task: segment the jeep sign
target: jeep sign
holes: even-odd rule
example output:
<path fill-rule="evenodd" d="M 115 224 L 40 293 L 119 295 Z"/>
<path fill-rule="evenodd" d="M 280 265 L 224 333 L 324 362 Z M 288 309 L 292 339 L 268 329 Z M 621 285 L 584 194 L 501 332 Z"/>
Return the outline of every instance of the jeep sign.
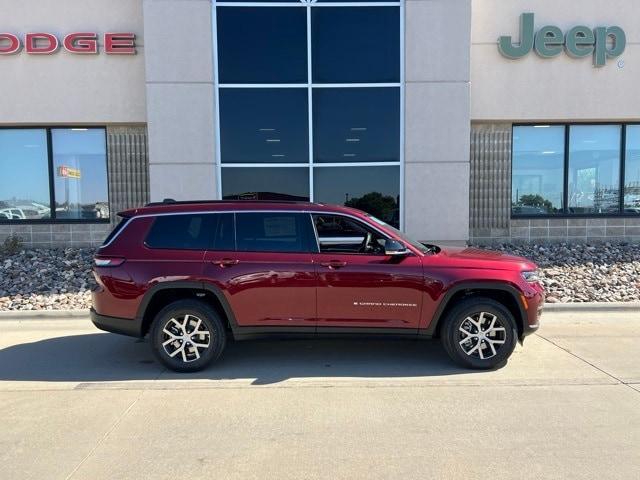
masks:
<path fill-rule="evenodd" d="M 586 26 L 576 26 L 572 28 L 565 34 L 556 26 L 544 26 L 535 33 L 534 28 L 534 13 L 522 13 L 520 21 L 520 44 L 514 44 L 511 36 L 500 36 L 498 43 L 499 52 L 504 56 L 511 59 L 520 59 L 534 49 L 541 58 L 551 58 L 560 54 L 564 48 L 568 55 L 574 58 L 580 58 L 593 55 L 593 63 L 597 68 L 605 65 L 607 58 L 617 57 L 624 52 L 626 45 L 626 34 L 619 26 L 590 28 Z"/>

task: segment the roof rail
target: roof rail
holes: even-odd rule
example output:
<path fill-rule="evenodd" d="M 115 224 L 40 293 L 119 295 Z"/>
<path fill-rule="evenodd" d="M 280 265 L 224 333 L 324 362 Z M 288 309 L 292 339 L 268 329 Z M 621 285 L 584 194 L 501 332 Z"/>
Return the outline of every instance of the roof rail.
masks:
<path fill-rule="evenodd" d="M 230 200 L 191 200 L 177 201 L 170 198 L 166 198 L 159 202 L 152 202 L 145 204 L 145 207 L 153 206 L 172 205 L 206 204 L 222 204 L 242 202 L 251 203 L 278 204 L 308 204 L 313 202 L 305 201 L 279 200 L 240 200 L 236 199 Z"/>

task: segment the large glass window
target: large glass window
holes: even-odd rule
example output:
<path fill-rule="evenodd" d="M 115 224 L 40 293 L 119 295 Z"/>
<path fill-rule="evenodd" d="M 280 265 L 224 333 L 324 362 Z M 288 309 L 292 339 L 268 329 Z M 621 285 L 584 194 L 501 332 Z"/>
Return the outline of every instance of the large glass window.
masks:
<path fill-rule="evenodd" d="M 512 174 L 512 215 L 517 216 L 574 215 L 603 215 L 640 214 L 640 125 L 608 124 L 573 124 L 569 125 L 537 125 L 513 127 Z M 622 178 L 624 183 L 621 189 Z"/>
<path fill-rule="evenodd" d="M 109 220 L 108 186 L 105 130 L 100 128 L 46 128 L 34 129 L 9 128 L 0 130 L 0 166 L 2 170 L 0 177 L 0 221 L 105 221 Z"/>
<path fill-rule="evenodd" d="M 621 125 L 582 125 L 570 127 L 569 158 L 569 176 L 568 180 L 569 194 L 568 206 L 571 213 L 615 213 L 619 212 L 620 152 L 620 145 Z"/>
<path fill-rule="evenodd" d="M 103 129 L 75 129 L 55 129 L 51 131 L 52 140 L 56 215 L 57 219 L 109 219 L 109 212 L 105 137 Z"/>
<path fill-rule="evenodd" d="M 290 168 L 284 167 L 276 168 L 258 167 L 244 168 L 236 167 L 234 168 L 223 168 L 222 173 L 222 198 L 228 200 L 243 200 L 308 201 L 310 197 L 309 192 L 308 169 L 296 167 Z"/>
<path fill-rule="evenodd" d="M 306 14 L 303 8 L 251 8 L 217 7 L 219 83 L 243 83 L 247 84 L 272 83 L 307 83 L 307 47 Z"/>
<path fill-rule="evenodd" d="M 351 83 L 400 82 L 400 58 L 399 53 L 400 32 L 399 9 L 395 7 L 330 7 L 312 9 L 313 81 L 319 83 Z"/>
<path fill-rule="evenodd" d="M 307 163 L 309 154 L 307 91 L 299 88 L 287 89 L 276 88 L 260 89 L 231 89 L 220 89 L 221 149 L 223 163 Z"/>
<path fill-rule="evenodd" d="M 360 162 L 399 162 L 400 127 L 399 122 L 400 113 L 399 88 L 355 88 L 351 89 L 319 88 L 313 91 L 314 115 L 313 127 L 314 133 L 314 161 L 319 163 Z"/>
<path fill-rule="evenodd" d="M 317 167 L 314 171 L 314 198 L 320 202 L 343 205 L 363 210 L 384 221 L 396 227 L 399 225 L 399 179 L 400 169 L 396 166 L 371 166 L 366 168 L 358 167 Z"/>
<path fill-rule="evenodd" d="M 47 219 L 51 218 L 47 142 L 46 129 L 7 129 L 0 132 L 0 220 L 36 220 Z"/>
<path fill-rule="evenodd" d="M 565 126 L 520 126 L 513 129 L 512 184 L 512 210 L 514 214 L 533 215 L 558 213 L 562 211 L 563 205 L 563 185 L 565 130 Z"/>
<path fill-rule="evenodd" d="M 384 218 L 397 226 L 401 225 L 400 204 L 402 91 L 401 44 L 402 5 L 400 1 L 378 5 L 340 2 L 324 7 L 321 2 L 246 2 L 234 0 L 234 5 L 214 6 L 217 110 L 218 117 L 218 191 L 227 199 L 311 200 L 353 205 Z"/>
<path fill-rule="evenodd" d="M 636 214 L 640 213 L 640 125 L 630 125 L 626 127 L 626 142 L 624 182 L 624 209 L 625 213 L 632 213 Z"/>

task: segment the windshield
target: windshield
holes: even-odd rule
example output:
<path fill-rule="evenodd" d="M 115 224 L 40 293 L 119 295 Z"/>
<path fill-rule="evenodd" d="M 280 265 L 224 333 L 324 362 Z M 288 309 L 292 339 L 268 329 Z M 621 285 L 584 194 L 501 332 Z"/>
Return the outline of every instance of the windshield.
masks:
<path fill-rule="evenodd" d="M 367 214 L 367 217 L 376 223 L 392 231 L 401 239 L 423 253 L 431 253 L 436 252 L 440 249 L 432 245 L 426 245 L 410 238 L 405 234 L 394 227 L 379 219 L 371 215 Z"/>

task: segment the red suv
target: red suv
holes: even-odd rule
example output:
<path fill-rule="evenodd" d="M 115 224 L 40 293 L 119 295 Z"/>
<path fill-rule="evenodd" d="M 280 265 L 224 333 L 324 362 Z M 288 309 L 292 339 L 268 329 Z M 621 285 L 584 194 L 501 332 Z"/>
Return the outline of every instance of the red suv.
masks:
<path fill-rule="evenodd" d="M 148 335 L 156 358 L 175 371 L 198 371 L 220 357 L 228 337 L 242 339 L 267 334 L 385 334 L 440 338 L 448 354 L 461 366 L 484 369 L 504 364 L 518 342 L 537 329 L 545 294 L 536 274 L 536 265 L 526 259 L 472 248 L 443 248 L 414 241 L 396 229 L 360 210 L 316 203 L 235 201 L 187 202 L 169 201 L 119 213 L 122 219 L 95 256 L 94 273 L 98 284 L 93 293 L 92 322 L 102 330 L 138 337 Z"/>

